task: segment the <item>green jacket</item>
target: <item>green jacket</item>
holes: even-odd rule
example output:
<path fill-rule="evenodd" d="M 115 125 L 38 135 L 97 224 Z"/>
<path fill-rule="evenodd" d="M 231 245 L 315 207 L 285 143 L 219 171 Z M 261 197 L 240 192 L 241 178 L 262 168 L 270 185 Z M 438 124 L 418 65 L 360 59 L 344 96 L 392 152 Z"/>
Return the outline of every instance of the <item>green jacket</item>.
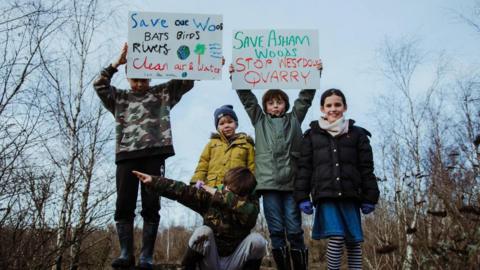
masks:
<path fill-rule="evenodd" d="M 222 188 L 213 195 L 202 189 L 198 189 L 193 186 L 186 185 L 185 183 L 160 177 L 154 176 L 152 182 L 151 188 L 164 197 L 175 200 L 203 216 L 204 224 L 213 230 L 219 255 L 223 257 L 232 254 L 237 247 L 250 233 L 251 229 L 255 226 L 259 210 L 259 205 L 258 196 L 252 195 L 245 197 L 240 197 L 230 191 L 226 191 Z"/>
<path fill-rule="evenodd" d="M 183 94 L 193 88 L 193 81 L 189 80 L 172 80 L 162 84 L 151 86 L 146 92 L 138 93 L 128 90 L 118 89 L 110 84 L 111 79 L 118 70 L 114 68 L 111 65 L 101 71 L 100 75 L 96 79 L 93 84 L 95 89 L 105 108 L 114 115 L 116 123 L 116 161 L 157 155 L 161 155 L 165 158 L 174 155 L 170 119 L 170 111 L 180 100 Z"/>
<path fill-rule="evenodd" d="M 297 168 L 297 162 L 300 155 L 300 148 L 302 136 L 301 124 L 310 106 L 315 94 L 316 89 L 300 90 L 299 96 L 295 101 L 291 112 L 286 113 L 281 117 L 272 117 L 264 112 L 258 103 L 257 99 L 251 90 L 237 90 L 237 93 L 255 129 L 255 172 L 257 183 L 256 190 L 269 190 L 290 191 L 294 191 L 294 181 Z"/>
<path fill-rule="evenodd" d="M 230 169 L 237 167 L 248 167 L 253 174 L 255 169 L 255 168 L 253 139 L 244 133 L 237 133 L 230 143 L 223 135 L 217 133 L 213 133 L 209 142 L 205 147 L 201 155 L 196 169 L 190 183 L 194 183 L 199 180 L 212 187 L 222 184 L 225 173 Z"/>

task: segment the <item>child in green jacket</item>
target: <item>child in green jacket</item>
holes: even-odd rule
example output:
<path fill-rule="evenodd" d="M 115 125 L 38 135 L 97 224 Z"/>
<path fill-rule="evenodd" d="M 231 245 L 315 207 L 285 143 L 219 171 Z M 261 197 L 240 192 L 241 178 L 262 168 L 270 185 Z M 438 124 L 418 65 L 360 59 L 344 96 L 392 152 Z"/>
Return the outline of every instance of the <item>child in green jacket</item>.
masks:
<path fill-rule="evenodd" d="M 263 206 L 272 244 L 272 253 L 278 269 L 291 269 L 291 258 L 294 270 L 306 270 L 308 263 L 308 253 L 304 242 L 301 215 L 293 196 L 295 175 L 297 170 L 297 162 L 300 155 L 300 148 L 302 137 L 301 125 L 311 104 L 315 94 L 316 89 L 309 89 L 301 90 L 292 110 L 288 112 L 290 105 L 288 95 L 280 89 L 270 89 L 263 96 L 262 100 L 263 110 L 251 90 L 237 90 L 238 95 L 255 129 L 255 144 L 256 148 L 255 159 L 256 176 L 258 183 L 256 190 L 263 198 Z M 317 68 L 320 72 L 324 68 L 321 63 Z M 289 243 L 290 251 L 287 245 L 287 239 Z M 230 72 L 234 71 L 231 65 Z"/>

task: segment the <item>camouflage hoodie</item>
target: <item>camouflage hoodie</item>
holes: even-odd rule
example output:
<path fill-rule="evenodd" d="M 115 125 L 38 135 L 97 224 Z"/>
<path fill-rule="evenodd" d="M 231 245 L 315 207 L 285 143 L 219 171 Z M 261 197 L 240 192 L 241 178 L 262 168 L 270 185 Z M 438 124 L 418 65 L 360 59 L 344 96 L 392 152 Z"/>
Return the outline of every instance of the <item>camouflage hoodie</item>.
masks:
<path fill-rule="evenodd" d="M 116 162 L 123 160 L 128 159 L 160 155 L 166 158 L 174 154 L 170 121 L 170 112 L 174 105 L 179 102 L 182 96 L 193 87 L 193 81 L 187 80 L 172 80 L 159 85 L 151 86 L 146 92 L 138 93 L 128 90 L 122 90 L 110 85 L 111 78 L 118 70 L 110 66 L 102 70 L 99 76 L 94 82 L 94 87 L 104 106 L 114 115 L 116 123 Z"/>
<path fill-rule="evenodd" d="M 150 188 L 160 193 L 161 196 L 177 201 L 193 210 L 203 216 L 204 220 L 204 224 L 213 230 L 219 255 L 223 257 L 232 254 L 236 248 L 250 233 L 251 229 L 255 226 L 259 210 L 259 206 L 258 197 L 251 195 L 247 197 L 240 197 L 233 193 L 222 188 L 213 195 L 202 189 L 198 189 L 193 186 L 186 185 L 185 183 L 160 177 L 154 176 Z"/>

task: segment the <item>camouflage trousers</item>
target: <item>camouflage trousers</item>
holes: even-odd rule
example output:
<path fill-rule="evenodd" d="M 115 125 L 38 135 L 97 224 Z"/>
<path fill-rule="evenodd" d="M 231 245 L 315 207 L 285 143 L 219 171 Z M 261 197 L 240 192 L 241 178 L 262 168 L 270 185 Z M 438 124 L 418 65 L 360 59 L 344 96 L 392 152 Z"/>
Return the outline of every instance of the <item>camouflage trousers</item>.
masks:
<path fill-rule="evenodd" d="M 189 247 L 205 256 L 200 264 L 200 270 L 240 270 L 247 261 L 252 260 L 260 259 L 264 257 L 266 253 L 267 242 L 264 237 L 257 233 L 250 233 L 240 244 L 231 255 L 224 257 L 220 257 L 218 254 L 217 248 L 213 231 L 209 226 L 201 226 L 194 231 L 189 241 Z"/>

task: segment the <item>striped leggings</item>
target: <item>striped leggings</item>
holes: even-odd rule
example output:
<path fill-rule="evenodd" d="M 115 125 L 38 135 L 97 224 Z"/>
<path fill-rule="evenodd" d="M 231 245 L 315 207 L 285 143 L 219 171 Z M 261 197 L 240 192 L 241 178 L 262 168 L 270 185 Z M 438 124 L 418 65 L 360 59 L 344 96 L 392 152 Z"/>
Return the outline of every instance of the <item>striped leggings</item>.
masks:
<path fill-rule="evenodd" d="M 327 249 L 327 262 L 329 270 L 333 270 L 340 269 L 342 256 L 343 252 L 343 246 L 345 245 L 347 250 L 348 264 L 348 269 L 362 269 L 362 250 L 359 242 L 352 243 L 350 242 L 346 242 L 342 236 L 334 236 L 329 238 Z"/>

